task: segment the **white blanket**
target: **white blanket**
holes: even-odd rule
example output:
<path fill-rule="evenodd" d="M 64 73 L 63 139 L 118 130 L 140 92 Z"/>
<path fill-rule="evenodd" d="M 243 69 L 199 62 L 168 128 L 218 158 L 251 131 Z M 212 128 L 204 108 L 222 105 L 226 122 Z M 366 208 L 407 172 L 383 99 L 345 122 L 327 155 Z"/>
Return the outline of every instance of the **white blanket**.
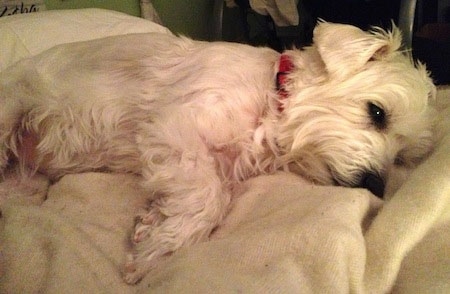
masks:
<path fill-rule="evenodd" d="M 311 185 L 294 175 L 284 173 L 256 178 L 242 184 L 229 215 L 208 242 L 182 249 L 164 262 L 135 286 L 129 286 L 122 282 L 120 271 L 129 242 L 135 213 L 146 205 L 145 194 L 139 189 L 137 177 L 130 175 L 87 173 L 66 176 L 50 187 L 47 197 L 39 184 L 33 197 L 24 199 L 8 198 L 1 207 L 0 230 L 0 293 L 350 293 L 450 293 L 450 107 L 450 91 L 440 91 L 441 141 L 431 156 L 410 175 L 408 179 L 390 200 L 383 202 L 364 190 L 338 187 L 320 187 Z M 105 21 L 104 12 L 96 11 L 95 16 Z M 127 22 L 132 19 L 122 15 Z"/>

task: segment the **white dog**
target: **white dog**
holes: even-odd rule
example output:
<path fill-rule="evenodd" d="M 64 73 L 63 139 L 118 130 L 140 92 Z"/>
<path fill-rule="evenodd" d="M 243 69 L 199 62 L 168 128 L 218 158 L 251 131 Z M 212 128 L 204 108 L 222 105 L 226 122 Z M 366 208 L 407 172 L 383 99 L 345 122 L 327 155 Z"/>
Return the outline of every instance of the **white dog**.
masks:
<path fill-rule="evenodd" d="M 170 35 L 152 33 L 121 36 L 58 46 L 30 59 L 23 60 L 2 73 L 0 79 L 0 167 L 4 170 L 13 158 L 55 179 L 69 173 L 98 170 L 140 174 L 152 201 L 147 213 L 139 218 L 133 237 L 134 250 L 126 268 L 125 281 L 135 283 L 163 257 L 186 245 L 206 239 L 227 213 L 234 184 L 250 177 L 280 169 L 292 171 L 318 184 L 366 187 L 376 194 L 382 194 L 385 171 L 393 164 L 413 164 L 432 149 L 429 99 L 434 95 L 434 87 L 423 65 L 415 66 L 409 56 L 399 51 L 401 39 L 397 28 L 388 33 L 378 28 L 368 33 L 352 26 L 322 22 L 314 30 L 314 44 L 303 50 L 289 50 L 281 54 L 267 48 L 256 48 L 240 44 L 199 42 Z"/>

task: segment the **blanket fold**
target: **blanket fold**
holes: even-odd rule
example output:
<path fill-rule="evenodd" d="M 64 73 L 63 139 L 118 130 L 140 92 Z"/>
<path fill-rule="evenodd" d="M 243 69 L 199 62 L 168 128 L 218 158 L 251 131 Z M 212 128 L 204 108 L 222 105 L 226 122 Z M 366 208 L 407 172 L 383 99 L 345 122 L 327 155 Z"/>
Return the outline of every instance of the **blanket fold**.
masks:
<path fill-rule="evenodd" d="M 50 188 L 47 200 L 40 206 L 17 204 L 11 205 L 5 204 L 2 208 L 2 228 L 0 232 L 1 250 L 1 260 L 0 264 L 3 274 L 0 278 L 0 293 L 126 293 L 131 290 L 122 280 L 120 271 L 127 248 L 127 235 L 131 232 L 135 211 L 145 204 L 140 202 L 138 185 L 136 177 L 127 175 L 119 175 L 88 173 L 74 176 L 67 176 Z"/>

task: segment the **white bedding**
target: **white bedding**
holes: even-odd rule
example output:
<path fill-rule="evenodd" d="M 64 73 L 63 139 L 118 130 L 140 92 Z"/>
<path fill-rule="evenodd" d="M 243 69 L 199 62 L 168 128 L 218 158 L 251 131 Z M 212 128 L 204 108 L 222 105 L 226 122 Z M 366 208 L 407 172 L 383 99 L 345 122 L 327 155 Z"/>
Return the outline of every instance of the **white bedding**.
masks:
<path fill-rule="evenodd" d="M 141 33 L 157 31 L 169 33 L 168 29 L 157 24 L 144 19 L 129 16 L 118 12 L 99 9 L 80 9 L 78 10 L 56 10 L 46 11 L 24 15 L 17 15 L 0 18 L 1 37 L 0 42 L 0 70 L 5 69 L 9 65 L 23 58 L 37 54 L 58 44 L 65 43 L 89 40 L 108 36 L 132 33 Z"/>
<path fill-rule="evenodd" d="M 441 106 L 441 141 L 432 155 L 410 175 L 406 182 L 389 201 L 383 202 L 364 190 L 338 187 L 322 187 L 312 186 L 296 176 L 284 173 L 256 178 L 243 184 L 234 202 L 233 208 L 223 224 L 213 235 L 210 241 L 181 250 L 152 272 L 137 286 L 129 286 L 122 282 L 120 272 L 132 227 L 134 214 L 145 205 L 145 195 L 138 187 L 136 176 L 99 173 L 87 173 L 66 176 L 51 186 L 46 197 L 45 191 L 37 189 L 33 197 L 18 200 L 11 197 L 1 205 L 0 232 L 0 293 L 350 293 L 450 293 L 450 107 L 450 90 L 440 90 L 438 102 Z M 58 43 L 90 39 L 108 35 L 149 31 L 168 31 L 162 27 L 147 21 L 118 13 L 100 10 L 46 12 L 0 19 L 1 44 L 0 70 L 19 59 L 39 52 Z"/>

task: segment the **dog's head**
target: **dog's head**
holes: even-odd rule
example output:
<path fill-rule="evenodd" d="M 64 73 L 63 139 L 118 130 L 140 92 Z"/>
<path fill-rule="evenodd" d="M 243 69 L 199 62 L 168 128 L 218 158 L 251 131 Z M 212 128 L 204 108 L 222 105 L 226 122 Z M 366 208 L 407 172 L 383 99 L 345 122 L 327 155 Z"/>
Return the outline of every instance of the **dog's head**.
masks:
<path fill-rule="evenodd" d="M 383 192 L 383 180 L 387 169 L 391 164 L 411 165 L 415 164 L 432 149 L 431 118 L 431 108 L 428 104 L 435 94 L 435 88 L 423 65 L 414 63 L 410 55 L 400 51 L 401 37 L 399 30 L 395 28 L 389 32 L 378 29 L 366 32 L 349 25 L 323 23 L 318 24 L 314 32 L 313 45 L 303 50 L 293 50 L 286 53 L 292 61 L 294 68 L 288 77 L 285 89 L 289 94 L 284 106 L 279 128 L 278 144 L 283 151 L 283 161 L 291 170 L 300 174 L 319 184 L 334 184 L 367 187 L 380 197 Z"/>

